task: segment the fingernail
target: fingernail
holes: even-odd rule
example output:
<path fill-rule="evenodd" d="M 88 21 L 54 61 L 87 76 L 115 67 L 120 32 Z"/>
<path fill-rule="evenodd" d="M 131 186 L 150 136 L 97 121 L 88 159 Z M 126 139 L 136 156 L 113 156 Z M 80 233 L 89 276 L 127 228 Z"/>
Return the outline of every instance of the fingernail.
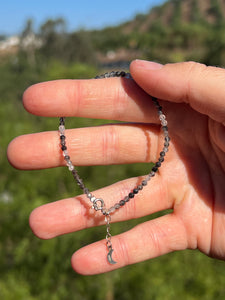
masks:
<path fill-rule="evenodd" d="M 142 60 L 136 60 L 137 64 L 138 64 L 137 67 L 144 68 L 150 70 L 155 70 L 160 69 L 164 66 L 162 64 L 150 61 Z"/>

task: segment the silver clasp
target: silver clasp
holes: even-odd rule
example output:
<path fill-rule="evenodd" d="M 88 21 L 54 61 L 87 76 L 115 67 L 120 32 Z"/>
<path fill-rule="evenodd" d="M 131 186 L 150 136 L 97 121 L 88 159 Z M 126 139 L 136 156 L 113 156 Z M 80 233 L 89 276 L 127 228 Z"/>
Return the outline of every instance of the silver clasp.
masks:
<path fill-rule="evenodd" d="M 93 204 L 92 209 L 93 207 L 96 211 L 100 210 L 102 211 L 105 205 L 103 200 L 100 198 L 95 198 L 93 201 L 91 200 Z"/>

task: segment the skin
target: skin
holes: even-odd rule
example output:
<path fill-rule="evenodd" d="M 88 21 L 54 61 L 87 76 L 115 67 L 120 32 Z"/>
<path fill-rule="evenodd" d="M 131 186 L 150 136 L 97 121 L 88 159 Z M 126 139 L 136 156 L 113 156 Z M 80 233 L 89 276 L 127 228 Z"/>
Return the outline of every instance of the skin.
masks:
<path fill-rule="evenodd" d="M 23 98 L 24 107 L 32 114 L 44 116 L 76 116 L 120 120 L 128 123 L 68 130 L 66 134 L 68 149 L 74 165 L 101 165 L 156 161 L 163 146 L 163 140 L 156 111 L 149 95 L 157 97 L 167 117 L 171 141 L 169 151 L 158 173 L 136 197 L 112 215 L 112 222 L 122 221 L 147 215 L 166 209 L 173 209 L 172 213 L 150 221 L 145 222 L 124 233 L 112 237 L 113 259 L 118 263 L 112 266 L 107 262 L 105 240 L 88 245 L 75 252 L 72 257 L 72 266 L 76 272 L 87 275 L 107 272 L 127 265 L 136 263 L 174 251 L 188 249 L 198 249 L 209 256 L 225 260 L 225 153 L 225 95 L 224 90 L 225 70 L 192 62 L 162 65 L 145 61 L 135 60 L 129 68 L 134 80 L 117 78 L 93 80 L 62 80 L 42 83 L 29 87 L 25 92 Z M 60 235 L 103 224 L 104 219 L 100 212 L 94 213 L 89 200 L 81 195 L 73 198 L 60 200 L 37 208 L 30 214 L 30 225 L 35 235 L 43 239 L 49 239 Z M 61 166 L 65 164 L 60 151 L 58 133 L 54 131 L 27 135 L 18 137 L 11 142 L 8 148 L 8 159 L 14 167 L 21 169 L 37 169 Z M 125 196 L 140 182 L 141 178 L 131 178 L 93 192 L 93 194 L 104 199 L 108 208 L 113 205 Z"/>

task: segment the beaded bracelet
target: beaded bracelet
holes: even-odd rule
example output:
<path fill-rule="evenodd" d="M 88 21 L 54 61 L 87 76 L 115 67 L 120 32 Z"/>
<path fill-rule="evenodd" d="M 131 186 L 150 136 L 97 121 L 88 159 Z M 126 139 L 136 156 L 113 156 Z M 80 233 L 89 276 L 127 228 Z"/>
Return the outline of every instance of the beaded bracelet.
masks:
<path fill-rule="evenodd" d="M 166 116 L 162 113 L 162 108 L 156 98 L 152 97 L 152 101 L 157 109 L 159 118 L 164 136 L 164 146 L 157 161 L 151 169 L 150 173 L 146 176 L 144 180 L 138 185 L 123 199 L 116 203 L 108 209 L 105 206 L 103 199 L 95 197 L 84 184 L 78 173 L 75 168 L 70 158 L 67 148 L 66 144 L 65 127 L 65 117 L 60 117 L 59 127 L 60 143 L 63 156 L 67 166 L 69 170 L 72 174 L 77 184 L 86 196 L 92 203 L 92 208 L 96 211 L 100 211 L 105 218 L 106 226 L 106 246 L 108 250 L 107 259 L 110 264 L 116 264 L 112 257 L 112 253 L 114 250 L 112 246 L 110 228 L 111 214 L 123 206 L 137 195 L 147 184 L 150 179 L 155 176 L 155 172 L 156 173 L 163 162 L 165 156 L 168 151 L 169 144 L 170 138 L 168 134 L 168 130 Z M 96 76 L 95 79 L 115 77 L 121 77 L 128 78 L 132 79 L 131 75 L 123 71 L 111 71 L 99 76 Z"/>

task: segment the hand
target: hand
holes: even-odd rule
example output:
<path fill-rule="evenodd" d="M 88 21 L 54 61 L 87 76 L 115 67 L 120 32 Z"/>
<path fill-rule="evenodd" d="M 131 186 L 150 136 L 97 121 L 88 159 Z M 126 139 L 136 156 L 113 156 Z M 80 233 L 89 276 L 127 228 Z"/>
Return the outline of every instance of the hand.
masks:
<path fill-rule="evenodd" d="M 173 212 L 156 219 L 143 223 L 128 231 L 112 238 L 114 250 L 113 257 L 118 263 L 112 266 L 107 263 L 105 240 L 89 245 L 77 251 L 72 258 L 72 266 L 78 272 L 84 274 L 95 274 L 105 272 L 165 254 L 172 251 L 197 248 L 208 256 L 225 259 L 225 129 L 225 95 L 224 90 L 225 70 L 194 63 L 179 63 L 162 66 L 154 63 L 143 61 L 133 61 L 130 70 L 134 80 L 117 78 L 90 80 L 61 80 L 37 84 L 27 89 L 23 99 L 25 108 L 31 113 L 44 116 L 76 116 L 111 119 L 136 123 L 102 126 L 90 128 L 72 129 L 67 131 L 67 147 L 74 165 L 115 164 L 156 161 L 163 142 L 156 110 L 148 94 L 158 98 L 167 117 L 170 137 L 171 137 L 170 149 L 158 173 L 137 196 L 112 215 L 112 221 L 115 222 L 143 216 L 165 209 L 173 209 Z M 30 218 L 30 225 L 34 233 L 41 238 L 48 239 L 56 236 L 105 223 L 103 216 L 99 213 L 94 214 L 88 199 L 82 195 L 74 198 L 62 200 L 39 207 L 32 212 Z M 60 153 L 58 131 L 26 135 L 17 138 L 10 143 L 8 150 L 8 158 L 15 167 L 23 169 L 35 169 L 55 167 L 65 164 Z M 103 198 L 109 208 L 128 194 L 131 189 L 136 186 L 138 178 L 131 178 L 92 193 Z M 94 143 L 97 137 L 99 143 Z"/>

